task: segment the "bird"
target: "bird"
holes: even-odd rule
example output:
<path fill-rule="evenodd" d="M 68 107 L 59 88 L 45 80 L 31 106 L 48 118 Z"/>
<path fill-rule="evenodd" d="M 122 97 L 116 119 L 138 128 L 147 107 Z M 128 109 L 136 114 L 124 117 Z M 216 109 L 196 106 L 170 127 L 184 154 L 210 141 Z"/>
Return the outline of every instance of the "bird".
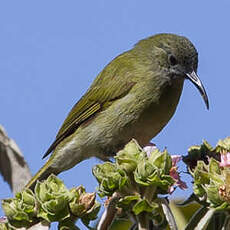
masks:
<path fill-rule="evenodd" d="M 183 36 L 170 33 L 161 33 L 145 38 L 136 43 L 133 48 L 121 54 L 114 59 L 100 72 L 84 95 L 80 99 L 72 108 L 57 134 L 55 140 L 48 149 L 43 158 L 52 153 L 50 157 L 44 165 L 27 184 L 25 187 L 33 189 L 37 180 L 41 181 L 47 178 L 51 174 L 57 175 L 60 173 L 73 167 L 80 162 L 91 157 L 95 157 L 105 161 L 110 159 L 132 139 L 136 139 L 141 146 L 145 146 L 164 128 L 175 113 L 182 92 L 184 81 L 187 79 L 191 81 L 199 91 L 206 105 L 209 110 L 209 103 L 207 94 L 203 85 L 197 74 L 198 60 L 198 53 L 195 47 L 189 39 Z"/>

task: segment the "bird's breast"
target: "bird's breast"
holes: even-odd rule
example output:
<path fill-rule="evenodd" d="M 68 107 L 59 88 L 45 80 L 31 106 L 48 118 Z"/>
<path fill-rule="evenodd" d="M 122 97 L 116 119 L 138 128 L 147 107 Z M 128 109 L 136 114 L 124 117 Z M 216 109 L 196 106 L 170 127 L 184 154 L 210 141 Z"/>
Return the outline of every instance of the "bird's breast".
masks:
<path fill-rule="evenodd" d="M 140 145 L 144 146 L 148 144 L 152 138 L 156 136 L 167 124 L 175 112 L 177 106 L 179 101 L 183 86 L 184 79 L 180 78 L 176 78 L 170 84 L 166 84 L 161 90 L 161 92 L 158 97 L 152 100 L 147 107 L 146 106 L 137 118 L 134 123 L 127 126 L 127 130 L 128 136 L 130 131 L 133 138 L 137 139 Z"/>

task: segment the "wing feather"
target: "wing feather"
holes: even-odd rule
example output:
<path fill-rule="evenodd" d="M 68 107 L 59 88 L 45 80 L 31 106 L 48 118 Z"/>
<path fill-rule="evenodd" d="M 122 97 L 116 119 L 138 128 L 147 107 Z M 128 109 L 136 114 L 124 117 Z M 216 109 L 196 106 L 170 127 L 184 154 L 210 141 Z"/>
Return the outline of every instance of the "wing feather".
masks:
<path fill-rule="evenodd" d="M 55 140 L 49 148 L 43 157 L 45 157 L 55 149 L 57 145 L 67 137 L 75 132 L 78 127 L 87 120 L 109 105 L 114 101 L 122 97 L 128 93 L 135 83 L 132 79 L 131 73 L 133 73 L 134 66 L 131 62 L 127 62 L 126 56 L 130 54 L 126 52 L 119 56 L 106 66 L 104 70 L 99 74 L 95 80 L 92 85 L 83 97 L 77 102 L 68 115 L 60 129 L 57 135 Z"/>

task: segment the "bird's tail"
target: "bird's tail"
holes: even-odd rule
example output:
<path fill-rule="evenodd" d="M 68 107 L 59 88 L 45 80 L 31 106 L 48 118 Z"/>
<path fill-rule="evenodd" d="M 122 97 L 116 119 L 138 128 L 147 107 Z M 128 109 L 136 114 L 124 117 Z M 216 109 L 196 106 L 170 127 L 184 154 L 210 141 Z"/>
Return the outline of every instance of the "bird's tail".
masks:
<path fill-rule="evenodd" d="M 45 179 L 52 173 L 56 175 L 59 174 L 53 170 L 52 169 L 50 166 L 52 163 L 53 162 L 49 159 L 45 164 L 32 178 L 27 184 L 25 187 L 26 188 L 28 188 L 34 190 L 35 185 L 38 180 L 41 181 Z"/>

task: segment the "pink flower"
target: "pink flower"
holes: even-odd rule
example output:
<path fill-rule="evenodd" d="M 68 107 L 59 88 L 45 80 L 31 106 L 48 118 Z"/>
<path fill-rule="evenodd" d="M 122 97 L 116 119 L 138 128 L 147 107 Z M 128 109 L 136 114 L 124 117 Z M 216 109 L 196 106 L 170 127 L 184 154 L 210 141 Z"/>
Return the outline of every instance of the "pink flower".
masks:
<path fill-rule="evenodd" d="M 230 152 L 226 152 L 228 153 L 221 153 L 221 161 L 219 165 L 222 167 L 230 167 Z"/>
<path fill-rule="evenodd" d="M 5 216 L 1 216 L 0 219 L 0 223 L 7 223 L 7 217 Z"/>
<path fill-rule="evenodd" d="M 146 153 L 149 158 L 151 154 L 155 149 L 156 151 L 156 145 L 152 143 L 149 143 L 149 145 L 144 147 L 143 149 Z"/>
<path fill-rule="evenodd" d="M 180 176 L 177 170 L 178 170 L 177 163 L 180 161 L 182 157 L 179 155 L 173 155 L 171 156 L 172 160 L 172 168 L 170 170 L 170 175 L 173 179 L 176 182 L 169 188 L 169 192 L 170 194 L 175 190 L 175 186 L 176 188 L 177 186 L 182 189 L 187 189 L 187 187 L 186 183 L 181 180 L 180 177 Z"/>

